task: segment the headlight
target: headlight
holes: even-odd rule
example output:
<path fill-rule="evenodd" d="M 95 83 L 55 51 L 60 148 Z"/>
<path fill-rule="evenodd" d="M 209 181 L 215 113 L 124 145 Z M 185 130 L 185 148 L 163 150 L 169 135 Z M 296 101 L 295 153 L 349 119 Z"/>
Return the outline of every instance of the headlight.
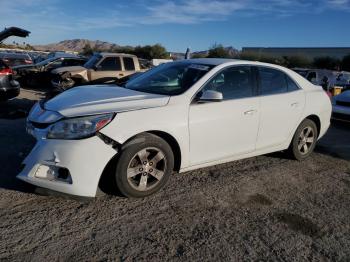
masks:
<path fill-rule="evenodd" d="M 50 126 L 47 136 L 48 139 L 80 139 L 89 137 L 94 135 L 98 131 L 104 127 L 113 120 L 114 114 L 110 114 L 98 115 L 68 119 L 62 120 Z"/>

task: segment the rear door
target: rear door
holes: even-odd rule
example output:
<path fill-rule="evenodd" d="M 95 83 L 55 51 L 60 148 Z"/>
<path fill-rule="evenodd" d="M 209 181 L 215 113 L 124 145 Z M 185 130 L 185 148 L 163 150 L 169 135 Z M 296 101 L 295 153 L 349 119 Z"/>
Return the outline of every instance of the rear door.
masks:
<path fill-rule="evenodd" d="M 273 68 L 265 67 L 258 67 L 258 77 L 260 100 L 260 121 L 258 137 L 256 145 L 257 150 L 280 145 L 287 141 L 291 136 L 300 120 L 305 103 L 305 97 L 304 92 L 288 75 L 281 71 Z"/>
<path fill-rule="evenodd" d="M 89 80 L 94 83 L 106 83 L 114 81 L 118 78 L 118 75 L 122 73 L 122 66 L 120 57 L 104 57 L 97 65 L 95 70 L 91 70 L 90 75 L 91 79 Z"/>

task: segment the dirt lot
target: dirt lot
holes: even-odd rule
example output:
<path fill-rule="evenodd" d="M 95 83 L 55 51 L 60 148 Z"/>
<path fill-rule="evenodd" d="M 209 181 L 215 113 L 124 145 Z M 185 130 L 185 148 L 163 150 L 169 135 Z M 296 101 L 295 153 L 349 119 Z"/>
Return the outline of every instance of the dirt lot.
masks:
<path fill-rule="evenodd" d="M 0 261 L 79 260 L 118 260 L 122 261 L 143 260 L 181 260 L 198 261 L 269 260 L 292 261 L 308 260 L 319 261 L 350 261 L 350 126 L 337 124 L 331 128 L 312 157 L 303 162 L 288 160 L 281 154 L 267 155 L 173 176 L 165 189 L 150 198 L 133 200 L 112 196 L 104 196 L 87 202 L 51 196 L 43 196 L 33 193 L 33 188 L 15 179 L 21 161 L 30 150 L 34 142 L 25 132 L 25 112 L 13 113 L 13 109 L 26 109 L 41 95 L 28 91 L 23 91 L 20 98 L 0 106 Z"/>

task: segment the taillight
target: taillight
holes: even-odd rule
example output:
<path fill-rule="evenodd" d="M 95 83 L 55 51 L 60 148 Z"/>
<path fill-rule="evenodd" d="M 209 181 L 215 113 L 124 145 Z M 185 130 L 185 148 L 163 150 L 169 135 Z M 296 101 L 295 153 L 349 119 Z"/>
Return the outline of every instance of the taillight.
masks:
<path fill-rule="evenodd" d="M 30 60 L 25 60 L 25 63 L 28 64 L 32 64 L 32 61 Z"/>
<path fill-rule="evenodd" d="M 0 71 L 0 75 L 12 75 L 13 74 L 13 70 L 10 68 L 4 68 L 6 69 L 1 69 Z"/>

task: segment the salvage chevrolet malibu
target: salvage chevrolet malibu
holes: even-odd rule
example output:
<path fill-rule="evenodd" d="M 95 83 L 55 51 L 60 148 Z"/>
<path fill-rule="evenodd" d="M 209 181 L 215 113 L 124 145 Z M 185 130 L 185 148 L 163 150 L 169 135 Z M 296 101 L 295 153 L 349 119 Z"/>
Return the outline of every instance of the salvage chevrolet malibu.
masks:
<path fill-rule="evenodd" d="M 110 179 L 108 184 L 116 191 L 128 197 L 144 197 L 154 193 L 163 187 L 173 172 L 182 172 L 277 151 L 287 151 L 294 159 L 302 160 L 309 156 L 313 150 L 318 139 L 324 135 L 330 124 L 331 110 L 330 100 L 322 88 L 314 85 L 293 71 L 279 66 L 256 62 L 220 59 L 194 59 L 170 63 L 159 66 L 130 81 L 123 87 L 107 85 L 77 87 L 63 93 L 49 101 L 38 103 L 33 107 L 27 120 L 27 130 L 37 138 L 37 144 L 23 162 L 23 168 L 17 178 L 32 184 L 52 190 L 75 195 L 93 197 L 97 193 L 102 180 Z M 114 172 L 109 172 L 112 165 Z"/>

